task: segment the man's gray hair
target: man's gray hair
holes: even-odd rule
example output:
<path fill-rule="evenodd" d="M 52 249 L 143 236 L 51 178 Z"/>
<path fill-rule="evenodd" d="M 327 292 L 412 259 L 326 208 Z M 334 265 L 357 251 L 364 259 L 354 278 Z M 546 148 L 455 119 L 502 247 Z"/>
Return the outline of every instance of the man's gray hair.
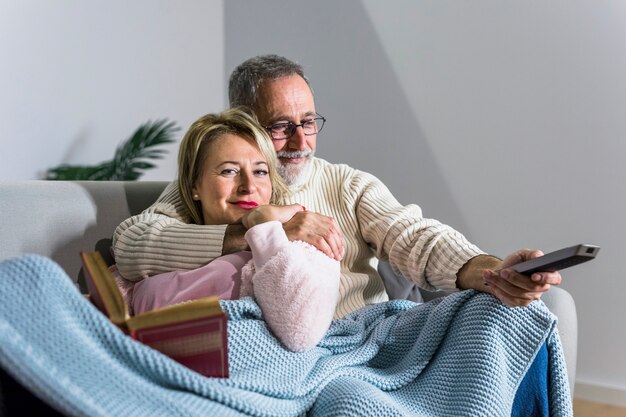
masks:
<path fill-rule="evenodd" d="M 312 90 L 309 81 L 305 75 L 301 65 L 281 56 L 270 54 L 272 55 L 262 55 L 251 58 L 245 61 L 233 70 L 229 79 L 229 85 L 228 89 L 229 97 L 229 102 L 231 107 L 242 106 L 248 107 L 256 111 L 258 108 L 258 91 L 263 81 L 268 80 L 272 81 L 289 76 L 298 75 L 303 78 Z"/>

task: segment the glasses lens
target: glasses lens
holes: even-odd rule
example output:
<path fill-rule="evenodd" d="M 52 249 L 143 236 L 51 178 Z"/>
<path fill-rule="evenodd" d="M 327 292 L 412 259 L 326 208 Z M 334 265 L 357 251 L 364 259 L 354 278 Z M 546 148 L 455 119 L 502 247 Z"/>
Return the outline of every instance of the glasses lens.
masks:
<path fill-rule="evenodd" d="M 293 133 L 294 125 L 290 123 L 280 123 L 272 125 L 269 129 L 272 138 L 276 140 L 286 139 L 290 137 Z"/>
<path fill-rule="evenodd" d="M 317 117 L 316 119 L 315 117 L 316 127 L 316 133 L 319 133 L 322 129 L 324 125 L 325 121 L 325 118 L 321 117 Z"/>
<path fill-rule="evenodd" d="M 306 135 L 312 135 L 318 132 L 319 128 L 318 121 L 317 119 L 312 119 L 302 123 L 303 130 Z"/>

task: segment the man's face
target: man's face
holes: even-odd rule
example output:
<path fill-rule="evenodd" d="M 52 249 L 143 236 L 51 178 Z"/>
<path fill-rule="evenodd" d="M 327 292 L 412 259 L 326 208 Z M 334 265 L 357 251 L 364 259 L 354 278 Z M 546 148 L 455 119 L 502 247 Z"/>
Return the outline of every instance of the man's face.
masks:
<path fill-rule="evenodd" d="M 307 83 L 302 77 L 295 75 L 272 81 L 265 81 L 259 90 L 259 105 L 257 111 L 257 115 L 261 124 L 266 128 L 277 123 L 290 122 L 298 125 L 305 121 L 316 117 L 315 106 L 313 96 Z M 316 149 L 316 134 L 307 137 L 300 126 L 290 138 L 282 140 L 272 140 L 279 159 L 279 173 L 289 185 L 301 183 Z"/>

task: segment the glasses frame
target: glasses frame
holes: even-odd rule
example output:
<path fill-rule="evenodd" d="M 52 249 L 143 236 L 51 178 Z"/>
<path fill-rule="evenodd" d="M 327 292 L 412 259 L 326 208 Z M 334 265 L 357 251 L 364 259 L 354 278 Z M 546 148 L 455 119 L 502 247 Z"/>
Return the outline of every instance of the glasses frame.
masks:
<path fill-rule="evenodd" d="M 274 124 L 270 126 L 266 126 L 265 128 L 268 132 L 272 141 L 289 140 L 295 133 L 298 127 L 302 127 L 304 136 L 311 136 L 317 134 L 322 131 L 324 125 L 326 121 L 325 117 L 316 112 L 316 117 L 312 119 L 307 120 L 299 124 L 296 124 L 292 122 L 283 122 Z M 274 138 L 272 133 L 272 129 L 277 125 L 281 125 L 286 123 L 289 127 L 291 133 L 284 138 Z M 312 121 L 316 121 L 316 127 L 319 120 L 322 120 L 321 125 L 315 132 L 311 133 L 306 133 L 304 130 L 304 124 Z"/>

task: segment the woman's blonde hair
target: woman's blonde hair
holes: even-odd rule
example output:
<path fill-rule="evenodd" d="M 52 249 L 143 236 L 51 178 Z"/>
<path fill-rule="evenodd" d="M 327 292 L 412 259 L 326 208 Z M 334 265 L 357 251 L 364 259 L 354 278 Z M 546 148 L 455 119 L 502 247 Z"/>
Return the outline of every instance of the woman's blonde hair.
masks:
<path fill-rule="evenodd" d="M 233 134 L 246 140 L 258 149 L 268 163 L 269 175 L 272 186 L 271 203 L 277 203 L 282 195 L 287 192 L 287 187 L 277 171 L 277 157 L 269 135 L 261 125 L 251 111 L 243 107 L 235 107 L 221 113 L 205 115 L 193 123 L 186 133 L 179 147 L 178 162 L 178 183 L 180 196 L 192 223 L 203 224 L 203 219 L 201 203 L 193 199 L 193 189 L 203 172 L 204 164 L 212 143 L 227 134 Z"/>

